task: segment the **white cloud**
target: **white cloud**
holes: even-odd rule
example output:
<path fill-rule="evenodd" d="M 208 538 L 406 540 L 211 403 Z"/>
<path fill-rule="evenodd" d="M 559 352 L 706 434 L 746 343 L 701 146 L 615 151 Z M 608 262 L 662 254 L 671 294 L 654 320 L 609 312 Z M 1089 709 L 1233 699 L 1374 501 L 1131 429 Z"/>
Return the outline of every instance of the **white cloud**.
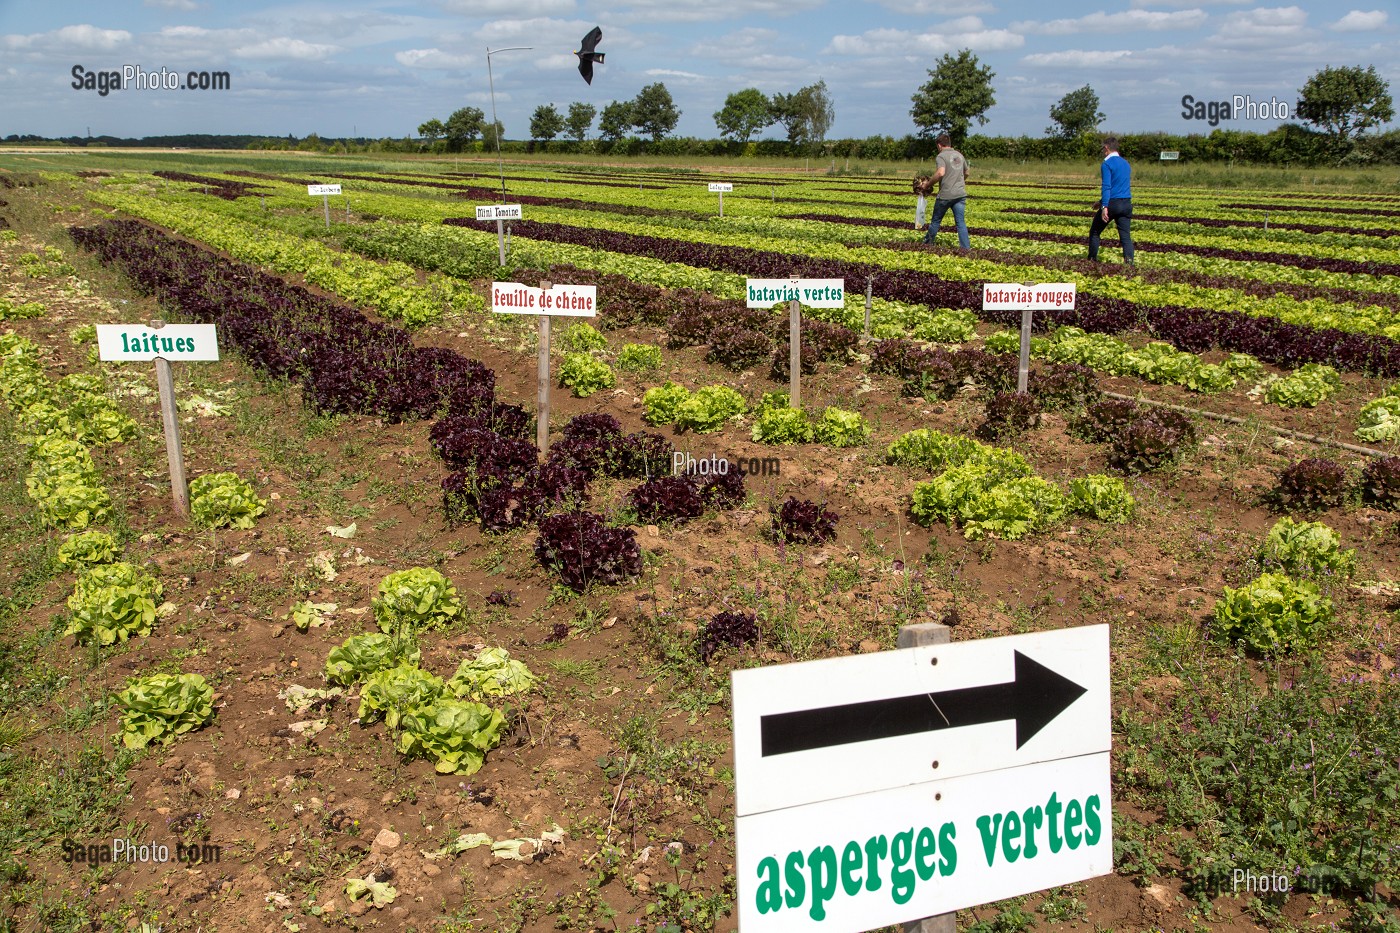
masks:
<path fill-rule="evenodd" d="M 618 0 L 620 7 L 612 16 L 634 22 L 691 22 L 732 20 L 754 15 L 779 16 L 791 15 L 824 6 L 827 0 Z"/>
<path fill-rule="evenodd" d="M 704 76 L 695 73 L 670 69 L 649 69 L 643 72 L 648 76 L 659 77 L 673 77 L 691 80 L 702 80 Z"/>
<path fill-rule="evenodd" d="M 573 13 L 576 9 L 576 0 L 448 0 L 441 5 L 448 11 L 461 15 L 477 18 L 485 18 L 503 15 L 534 17 L 559 15 Z"/>
<path fill-rule="evenodd" d="M 1342 32 L 1369 32 L 1383 27 L 1388 22 L 1388 13 L 1379 10 L 1366 12 L 1356 10 L 1352 10 L 1339 20 L 1331 24 L 1330 28 L 1335 31 Z"/>
<path fill-rule="evenodd" d="M 870 30 L 857 36 L 840 35 L 834 36 L 825 51 L 829 53 L 862 56 L 920 56 L 949 52 L 957 49 L 968 48 L 978 51 L 992 51 L 1021 48 L 1025 41 L 1024 36 L 1008 30 L 996 29 L 984 29 L 982 21 L 976 17 L 963 17 L 924 33 L 914 33 L 907 30 L 889 28 Z"/>
<path fill-rule="evenodd" d="M 879 5 L 894 12 L 907 15 L 946 15 L 984 13 L 993 12 L 996 8 L 990 3 L 983 0 L 875 0 Z"/>
<path fill-rule="evenodd" d="M 198 8 L 198 4 L 191 0 L 144 0 L 144 5 L 150 7 L 189 12 Z"/>
<path fill-rule="evenodd" d="M 233 53 L 237 58 L 312 61 L 324 59 L 339 50 L 336 46 L 312 43 L 299 39 L 284 37 L 277 37 L 234 48 Z"/>
<path fill-rule="evenodd" d="M 45 33 L 27 35 L 11 34 L 0 39 L 7 49 L 31 49 L 43 51 L 64 52 L 75 50 L 90 51 L 110 51 L 131 41 L 132 34 L 124 30 L 103 29 L 92 25 L 85 24 L 67 26 Z"/>
<path fill-rule="evenodd" d="M 716 39 L 707 38 L 685 50 L 688 56 L 705 59 L 731 66 L 736 73 L 734 81 L 748 83 L 751 79 L 744 74 L 755 70 L 760 71 L 782 70 L 792 73 L 804 72 L 813 64 L 809 60 L 788 54 L 777 54 L 792 51 L 791 46 L 778 31 L 766 28 L 748 27 L 731 32 Z"/>
<path fill-rule="evenodd" d="M 484 54 L 474 57 L 452 54 L 436 48 L 428 49 L 413 49 L 401 51 L 395 54 L 395 60 L 404 67 L 416 69 L 447 70 L 462 70 L 481 63 L 484 58 Z"/>
<path fill-rule="evenodd" d="M 1186 7 L 1197 7 L 1217 5 L 1244 5 L 1252 0 L 1131 0 L 1130 7 L 1134 9 L 1141 9 L 1149 7 L 1169 7 L 1173 8 Z"/>
<path fill-rule="evenodd" d="M 1117 33 L 1197 28 L 1206 23 L 1209 17 L 1203 10 L 1195 9 L 1173 12 L 1150 11 L 1138 9 L 1114 13 L 1097 12 L 1074 19 L 1059 19 L 1046 22 L 1030 21 L 1011 22 L 1010 27 L 1015 32 L 1046 36 L 1056 36 L 1086 33 Z"/>
<path fill-rule="evenodd" d="M 1025 56 L 1022 60 L 1026 64 L 1040 66 L 1073 67 L 1092 68 L 1114 63 L 1118 63 L 1133 60 L 1135 53 L 1129 50 L 1067 50 L 1048 53 L 1036 53 Z"/>

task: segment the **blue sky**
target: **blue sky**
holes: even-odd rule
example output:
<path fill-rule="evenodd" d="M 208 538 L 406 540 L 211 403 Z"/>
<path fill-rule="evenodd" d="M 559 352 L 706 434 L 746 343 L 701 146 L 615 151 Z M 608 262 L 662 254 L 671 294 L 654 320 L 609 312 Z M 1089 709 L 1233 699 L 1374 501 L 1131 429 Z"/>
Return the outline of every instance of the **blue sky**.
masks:
<path fill-rule="evenodd" d="M 0 0 L 0 133 L 150 135 L 189 132 L 391 137 L 415 135 L 418 124 L 469 104 L 490 113 L 485 49 L 531 45 L 533 49 L 493 55 L 497 108 L 508 138 L 524 138 L 535 106 L 631 99 L 646 83 L 665 82 L 682 114 L 677 135 L 717 136 L 713 116 L 729 93 L 751 86 L 774 94 L 825 79 L 835 105 L 834 137 L 911 133 L 910 98 L 939 56 L 966 47 L 993 69 L 997 102 L 983 133 L 1040 135 L 1049 123 L 1048 109 L 1062 94 L 1088 83 L 1099 93 L 1107 131 L 1209 131 L 1209 125 L 1183 119 L 1180 98 L 1278 100 L 1291 106 L 1307 76 L 1327 65 L 1375 65 L 1400 97 L 1400 11 L 1391 0 L 1301 1 L 1284 6 L 1233 0 L 1073 0 L 1054 4 L 984 0 L 882 0 L 873 3 L 812 0 L 347 0 L 335 3 L 197 0 Z M 90 70 L 227 70 L 233 87 L 227 91 L 127 90 L 106 95 L 72 88 L 72 67 Z M 581 80 L 571 51 L 594 24 L 603 27 L 606 64 L 598 68 L 591 88 Z M 1266 120 L 1227 127 L 1268 129 L 1280 121 Z"/>

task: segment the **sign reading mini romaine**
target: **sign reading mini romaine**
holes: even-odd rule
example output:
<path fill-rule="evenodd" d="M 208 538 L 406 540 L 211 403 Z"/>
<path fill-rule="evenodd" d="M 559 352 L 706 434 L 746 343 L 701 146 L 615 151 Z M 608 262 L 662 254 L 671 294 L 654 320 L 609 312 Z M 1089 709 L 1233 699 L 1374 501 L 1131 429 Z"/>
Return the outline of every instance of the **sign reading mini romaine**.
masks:
<path fill-rule="evenodd" d="M 851 933 L 932 916 L 1112 872 L 1108 626 L 1101 625 L 748 670 L 733 673 L 739 920 L 744 931 L 822 930 Z"/>
<path fill-rule="evenodd" d="M 99 325 L 97 326 L 99 357 L 102 361 L 143 362 L 160 358 L 170 361 L 217 361 L 219 356 L 215 324 L 169 324 L 157 330 L 140 324 L 114 325 Z"/>
<path fill-rule="evenodd" d="M 501 205 L 494 205 L 476 206 L 475 213 L 477 220 L 522 220 L 522 206 L 518 204 L 503 204 Z"/>
<path fill-rule="evenodd" d="M 758 279 L 750 278 L 746 280 L 747 290 L 747 306 L 751 308 L 766 308 L 780 302 L 796 301 L 803 306 L 817 308 L 842 308 L 845 302 L 844 279 Z"/>

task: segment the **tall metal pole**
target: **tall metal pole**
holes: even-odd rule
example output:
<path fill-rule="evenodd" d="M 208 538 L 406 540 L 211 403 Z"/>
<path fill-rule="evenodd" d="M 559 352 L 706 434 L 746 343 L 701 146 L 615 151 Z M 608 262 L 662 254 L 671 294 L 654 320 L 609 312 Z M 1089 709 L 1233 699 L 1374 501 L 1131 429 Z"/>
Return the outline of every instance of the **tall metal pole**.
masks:
<path fill-rule="evenodd" d="M 501 191 L 501 203 L 504 204 L 506 197 L 502 155 L 500 141 L 500 130 L 494 96 L 494 82 L 491 63 L 491 55 L 499 52 L 519 50 L 529 50 L 533 47 L 511 47 L 493 50 L 488 47 L 486 53 L 488 64 L 488 78 L 492 107 L 492 132 L 494 136 L 498 155 L 498 167 L 500 175 Z"/>

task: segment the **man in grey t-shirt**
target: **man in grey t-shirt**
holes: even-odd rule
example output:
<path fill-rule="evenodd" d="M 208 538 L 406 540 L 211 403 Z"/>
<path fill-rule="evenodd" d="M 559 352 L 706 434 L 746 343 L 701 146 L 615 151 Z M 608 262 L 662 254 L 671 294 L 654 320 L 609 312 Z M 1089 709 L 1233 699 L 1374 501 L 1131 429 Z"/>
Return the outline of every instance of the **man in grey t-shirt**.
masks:
<path fill-rule="evenodd" d="M 925 244 L 932 245 L 939 230 L 943 216 L 951 208 L 953 213 L 961 249 L 965 251 L 971 247 L 965 220 L 966 179 L 968 174 L 968 165 L 962 154 L 953 148 L 948 134 L 943 133 L 937 139 L 938 154 L 936 160 L 937 170 L 933 177 L 938 182 L 939 186 L 929 227 L 924 239 Z"/>

